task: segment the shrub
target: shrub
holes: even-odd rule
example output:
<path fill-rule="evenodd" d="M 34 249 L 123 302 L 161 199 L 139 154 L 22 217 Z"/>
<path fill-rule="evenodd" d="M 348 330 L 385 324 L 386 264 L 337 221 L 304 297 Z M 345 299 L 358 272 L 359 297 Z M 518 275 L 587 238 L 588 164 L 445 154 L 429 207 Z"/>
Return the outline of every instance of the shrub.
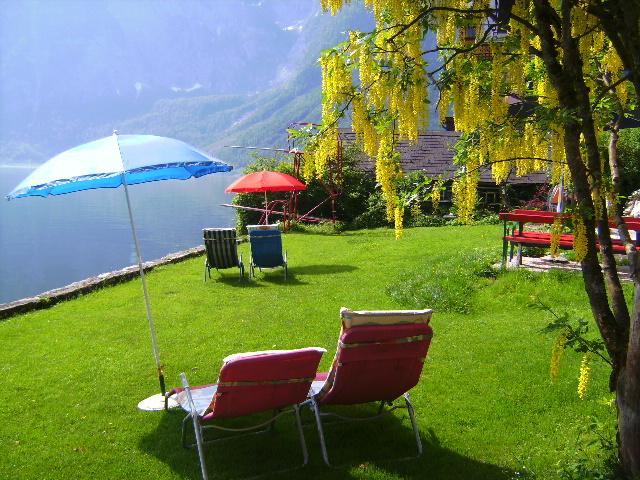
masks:
<path fill-rule="evenodd" d="M 358 160 L 359 150 L 353 146 L 349 146 L 343 151 L 342 191 L 336 202 L 336 216 L 339 221 L 346 224 L 352 224 L 359 215 L 366 213 L 371 203 L 371 196 L 376 194 L 376 187 L 375 180 L 372 175 L 358 167 Z M 303 213 L 315 207 L 328 197 L 329 193 L 324 186 L 330 184 L 327 176 L 321 180 L 313 179 L 307 182 L 307 189 L 299 195 L 298 212 Z M 263 170 L 279 171 L 284 173 L 293 174 L 293 167 L 290 161 L 283 161 L 270 157 L 254 156 L 254 161 L 245 168 L 244 173 L 250 173 Z M 264 206 L 264 194 L 248 193 L 250 194 L 239 194 L 233 199 L 233 204 L 259 208 Z M 237 227 L 240 233 L 246 232 L 246 224 L 258 223 L 261 213 L 237 209 Z M 332 217 L 331 202 L 327 201 L 312 213 L 313 216 L 328 219 Z M 269 193 L 269 200 L 283 200 L 288 198 L 290 194 L 286 192 Z M 371 226 L 381 226 L 385 224 L 383 214 L 383 222 Z"/>
<path fill-rule="evenodd" d="M 316 224 L 308 224 L 308 223 L 292 221 L 290 225 L 290 231 L 304 233 L 334 235 L 339 234 L 346 230 L 346 225 L 342 222 L 336 221 L 335 223 L 331 222 L 323 222 Z"/>
<path fill-rule="evenodd" d="M 487 279 L 496 278 L 497 272 L 493 265 L 496 259 L 495 254 L 489 251 L 476 249 L 461 256 L 453 257 L 441 257 L 440 260 L 402 275 L 392 284 L 387 289 L 387 293 L 398 303 L 407 308 L 430 308 L 442 312 L 455 312 L 465 314 L 472 312 L 472 293 L 488 284 Z"/>
<path fill-rule="evenodd" d="M 547 248 L 543 247 L 523 246 L 522 253 L 523 257 L 528 257 L 539 258 L 547 255 L 549 250 Z"/>
<path fill-rule="evenodd" d="M 575 443 L 575 452 L 571 461 L 559 463 L 557 474 L 563 480 L 621 480 L 623 477 L 621 473 L 615 445 L 615 433 L 612 427 L 612 422 L 603 422 L 592 416 L 587 418 L 585 423 L 576 422 L 578 437 Z"/>
<path fill-rule="evenodd" d="M 478 225 L 489 225 L 500 224 L 501 222 L 499 215 L 493 212 L 481 212 L 483 211 L 477 213 L 475 217 L 474 223 Z"/>
<path fill-rule="evenodd" d="M 421 215 L 409 217 L 408 226 L 411 227 L 436 227 L 443 226 L 447 224 L 447 220 L 441 216 L 433 215 L 419 214 Z"/>
<path fill-rule="evenodd" d="M 366 228 L 375 228 L 389 225 L 386 218 L 386 207 L 381 194 L 378 190 L 373 191 L 367 199 L 364 210 L 350 222 L 350 227 L 355 229 Z"/>

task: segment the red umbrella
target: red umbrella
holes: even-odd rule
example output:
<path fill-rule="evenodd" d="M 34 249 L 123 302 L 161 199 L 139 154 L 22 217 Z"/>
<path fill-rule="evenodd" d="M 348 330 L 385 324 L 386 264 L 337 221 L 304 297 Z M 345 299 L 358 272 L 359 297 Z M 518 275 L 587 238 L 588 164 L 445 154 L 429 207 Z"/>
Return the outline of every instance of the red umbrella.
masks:
<path fill-rule="evenodd" d="M 265 196 L 265 203 L 266 223 L 268 223 L 268 211 L 267 192 L 296 191 L 306 190 L 306 185 L 294 177 L 290 175 L 278 172 L 266 171 L 262 171 L 245 175 L 228 186 L 224 191 L 228 193 L 245 193 L 264 192 Z"/>

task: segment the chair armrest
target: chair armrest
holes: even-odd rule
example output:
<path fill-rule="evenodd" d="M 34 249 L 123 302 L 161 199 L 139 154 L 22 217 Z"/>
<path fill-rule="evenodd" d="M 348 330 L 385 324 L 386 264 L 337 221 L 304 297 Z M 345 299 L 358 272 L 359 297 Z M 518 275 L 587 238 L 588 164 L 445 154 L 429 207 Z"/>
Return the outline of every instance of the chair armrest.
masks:
<path fill-rule="evenodd" d="M 187 399 L 191 416 L 194 417 L 198 417 L 197 409 L 196 409 L 191 392 L 191 389 L 189 385 L 188 381 L 184 372 L 183 371 L 180 375 L 181 382 L 183 386 Z"/>

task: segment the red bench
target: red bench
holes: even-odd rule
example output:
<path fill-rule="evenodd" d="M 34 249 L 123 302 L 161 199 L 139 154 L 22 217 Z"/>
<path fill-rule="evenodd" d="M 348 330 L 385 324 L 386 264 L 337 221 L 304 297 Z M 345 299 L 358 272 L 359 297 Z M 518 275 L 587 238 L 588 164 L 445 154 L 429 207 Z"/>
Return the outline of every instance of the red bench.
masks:
<path fill-rule="evenodd" d="M 522 265 L 522 246 L 545 247 L 551 247 L 551 232 L 524 231 L 525 224 L 552 224 L 556 218 L 571 217 L 567 214 L 544 211 L 517 209 L 510 212 L 503 212 L 498 215 L 504 223 L 503 238 L 503 249 L 502 266 L 506 266 L 507 253 L 510 244 L 509 262 L 513 257 L 514 246 L 518 244 L 517 265 Z M 561 234 L 558 245 L 560 249 L 569 250 L 573 248 L 573 234 Z M 640 219 L 632 217 L 622 217 L 629 230 L 640 232 Z M 612 244 L 614 253 L 625 254 L 625 247 L 619 239 L 613 239 Z M 636 234 L 636 248 L 640 251 L 640 235 Z M 608 224 L 613 228 L 618 225 L 611 219 Z M 513 222 L 514 226 L 509 233 L 508 222 Z M 517 230 L 515 225 L 517 222 Z"/>

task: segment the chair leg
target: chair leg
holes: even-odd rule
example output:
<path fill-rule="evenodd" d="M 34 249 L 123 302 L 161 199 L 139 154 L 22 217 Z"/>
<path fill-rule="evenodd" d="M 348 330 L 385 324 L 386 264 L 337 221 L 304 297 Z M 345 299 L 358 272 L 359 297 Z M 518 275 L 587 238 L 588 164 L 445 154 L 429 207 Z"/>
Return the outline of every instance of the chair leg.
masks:
<path fill-rule="evenodd" d="M 508 242 L 506 239 L 508 231 L 506 219 L 503 223 L 503 245 L 502 256 L 501 269 L 503 272 L 506 268 L 506 262 L 508 246 Z"/>
<path fill-rule="evenodd" d="M 287 253 L 285 250 L 284 259 L 285 279 L 285 281 L 287 280 L 288 272 L 288 264 Z"/>
<path fill-rule="evenodd" d="M 329 460 L 328 455 L 321 418 L 319 408 L 314 398 L 312 396 L 311 401 L 312 409 L 313 409 L 316 421 L 320 442 L 321 446 L 321 450 L 324 461 L 327 466 L 331 466 Z"/>
<path fill-rule="evenodd" d="M 275 432 L 275 425 L 277 417 L 280 412 L 280 410 L 276 409 L 274 409 L 272 413 L 272 419 L 267 428 L 266 431 L 270 433 L 270 434 L 274 434 Z"/>
<path fill-rule="evenodd" d="M 202 431 L 199 420 L 197 416 L 193 416 L 193 422 L 196 439 L 196 441 L 201 470 L 203 480 L 208 480 L 208 478 L 205 459 L 204 455 L 204 451 L 202 435 Z"/>
<path fill-rule="evenodd" d="M 190 446 L 187 444 L 186 439 L 186 431 L 189 419 L 190 419 L 190 415 L 187 415 L 184 419 L 182 423 L 181 436 L 181 440 L 183 448 L 188 449 Z"/>
<path fill-rule="evenodd" d="M 208 265 L 206 260 L 205 259 L 204 270 L 204 280 L 206 283 L 207 279 L 207 275 Z"/>
<path fill-rule="evenodd" d="M 301 446 L 303 454 L 303 466 L 307 465 L 309 456 L 301 420 L 300 413 L 299 405 L 294 405 L 294 410 L 295 418 L 299 435 Z"/>
<path fill-rule="evenodd" d="M 413 407 L 410 401 L 409 394 L 408 392 L 404 394 L 404 397 L 414 433 L 416 441 L 418 456 L 422 455 L 423 449 L 418 428 L 416 419 L 415 418 L 415 412 Z"/>

